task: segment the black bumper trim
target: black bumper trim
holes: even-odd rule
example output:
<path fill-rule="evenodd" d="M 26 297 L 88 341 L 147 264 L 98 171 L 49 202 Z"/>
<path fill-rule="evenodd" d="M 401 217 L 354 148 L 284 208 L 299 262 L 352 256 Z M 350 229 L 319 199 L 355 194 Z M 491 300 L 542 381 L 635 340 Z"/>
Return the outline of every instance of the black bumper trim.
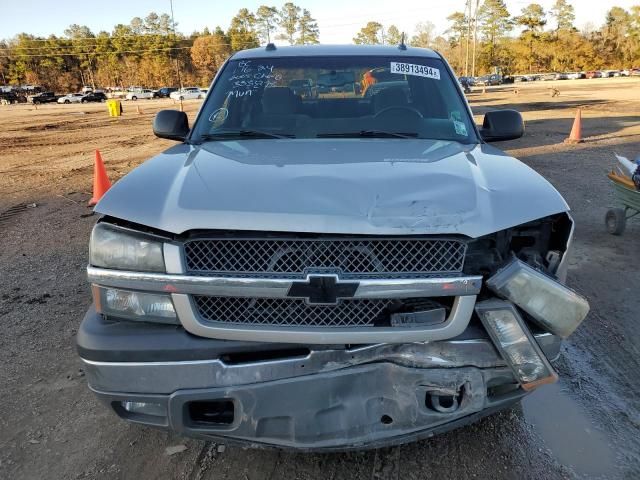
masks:
<path fill-rule="evenodd" d="M 144 424 L 161 425 L 185 436 L 203 439 L 221 439 L 228 443 L 242 443 L 257 447 L 273 447 L 312 451 L 359 450 L 399 444 L 424 438 L 464 425 L 516 402 L 526 394 L 521 388 L 495 397 L 487 396 L 487 385 L 513 384 L 513 377 L 507 368 L 481 369 L 471 367 L 450 369 L 424 369 L 404 367 L 389 363 L 376 363 L 325 373 L 240 386 L 187 390 L 179 390 L 170 395 L 130 395 L 119 393 L 95 392 L 109 406 L 121 400 L 157 402 L 165 406 L 168 413 L 165 422 L 149 422 L 142 418 L 123 416 L 128 420 Z M 209 426 L 193 425 L 188 416 L 188 406 L 191 401 L 231 400 L 235 407 L 235 419 L 231 425 Z M 459 391 L 461 400 L 457 409 L 445 413 L 432 410 L 424 400 L 428 394 Z"/>

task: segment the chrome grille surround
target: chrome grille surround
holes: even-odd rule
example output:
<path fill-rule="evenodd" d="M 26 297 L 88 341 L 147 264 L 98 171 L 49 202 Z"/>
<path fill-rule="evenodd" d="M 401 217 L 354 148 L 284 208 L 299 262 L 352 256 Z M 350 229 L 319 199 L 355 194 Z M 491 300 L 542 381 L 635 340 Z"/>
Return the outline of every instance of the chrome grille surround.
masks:
<path fill-rule="evenodd" d="M 263 238 L 208 238 L 187 240 L 184 245 L 185 265 L 188 273 L 197 275 L 304 278 L 308 272 L 336 273 L 343 279 L 368 278 L 405 278 L 460 274 L 463 268 L 467 244 L 462 240 L 446 238 L 363 238 L 327 238 L 317 239 Z"/>

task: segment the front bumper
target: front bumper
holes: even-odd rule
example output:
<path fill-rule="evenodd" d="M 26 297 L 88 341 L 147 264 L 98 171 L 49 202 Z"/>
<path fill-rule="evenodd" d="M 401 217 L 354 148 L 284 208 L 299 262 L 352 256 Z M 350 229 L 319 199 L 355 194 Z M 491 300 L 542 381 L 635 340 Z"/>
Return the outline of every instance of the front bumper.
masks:
<path fill-rule="evenodd" d="M 185 435 L 201 438 L 307 450 L 337 450 L 370 448 L 416 440 L 468 423 L 517 401 L 525 394 L 481 327 L 471 324 L 462 335 L 450 340 L 430 343 L 380 344 L 347 348 L 343 345 L 322 347 L 274 344 L 254 344 L 194 337 L 178 327 L 138 325 L 127 322 L 106 322 L 91 308 L 78 332 L 78 349 L 83 360 L 89 385 L 101 399 L 125 420 L 169 429 Z M 547 333 L 535 335 L 547 358 L 557 358 L 560 345 L 559 337 Z M 160 405 L 161 415 L 147 415 L 132 413 L 122 408 L 122 402 L 145 402 Z M 227 408 L 224 416 L 218 415 L 218 408 Z"/>

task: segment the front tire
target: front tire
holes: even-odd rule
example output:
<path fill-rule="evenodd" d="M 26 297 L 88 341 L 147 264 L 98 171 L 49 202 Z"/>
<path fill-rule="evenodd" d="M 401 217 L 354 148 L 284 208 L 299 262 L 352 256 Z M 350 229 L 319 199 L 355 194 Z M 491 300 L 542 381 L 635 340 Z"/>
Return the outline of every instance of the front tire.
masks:
<path fill-rule="evenodd" d="M 131 99 L 133 101 L 137 101 L 137 97 L 136 96 L 132 96 Z"/>
<path fill-rule="evenodd" d="M 617 236 L 622 235 L 625 230 L 626 226 L 626 214 L 624 209 L 620 208 L 614 208 L 608 210 L 605 217 L 605 223 L 608 233 L 612 234 Z"/>
<path fill-rule="evenodd" d="M 68 99 L 63 102 L 66 104 L 70 104 L 71 103 L 70 100 L 68 100 Z"/>
<path fill-rule="evenodd" d="M 180 101 L 183 101 L 184 99 L 183 95 L 182 97 L 181 95 L 179 98 Z"/>

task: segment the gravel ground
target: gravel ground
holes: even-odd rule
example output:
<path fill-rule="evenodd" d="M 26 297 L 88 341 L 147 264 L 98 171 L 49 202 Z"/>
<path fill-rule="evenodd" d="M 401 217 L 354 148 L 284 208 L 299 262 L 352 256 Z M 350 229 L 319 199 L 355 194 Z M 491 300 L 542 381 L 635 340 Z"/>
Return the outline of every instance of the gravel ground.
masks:
<path fill-rule="evenodd" d="M 640 305 L 637 265 L 640 222 L 632 219 L 624 236 L 615 238 L 604 231 L 603 216 L 613 200 L 605 174 L 613 163 L 613 151 L 633 158 L 640 153 L 640 79 L 604 79 L 524 84 L 518 87 L 488 89 L 486 93 L 474 92 L 469 98 L 477 115 L 492 107 L 522 110 L 528 128 L 524 138 L 498 145 L 548 178 L 570 203 L 577 226 L 574 254 L 570 269 L 570 284 L 589 298 L 593 312 L 563 348 L 563 355 L 557 364 L 562 382 L 536 391 L 522 405 L 449 433 L 421 442 L 377 451 L 343 454 L 301 454 L 272 450 L 250 450 L 185 439 L 153 429 L 125 424 L 99 404 L 88 390 L 74 346 L 74 334 L 91 297 L 84 273 L 89 232 L 96 219 L 85 205 L 90 195 L 93 149 L 100 148 L 112 179 L 117 179 L 144 160 L 172 143 L 153 138 L 149 123 L 155 111 L 172 104 L 168 101 L 137 102 L 143 113 L 126 103 L 123 119 L 108 119 L 103 105 L 1 107 L 4 127 L 0 133 L 0 335 L 0 478 L 100 478 L 259 479 L 490 478 L 494 479 L 640 478 L 640 347 L 637 342 Z M 583 145 L 564 145 L 577 106 L 583 107 Z M 19 202 L 35 205 L 3 220 L 1 213 Z M 561 97 L 551 98 L 547 87 L 558 85 Z M 196 101 L 185 106 L 192 119 L 199 105 Z M 168 455 L 168 446 L 183 451 Z"/>

